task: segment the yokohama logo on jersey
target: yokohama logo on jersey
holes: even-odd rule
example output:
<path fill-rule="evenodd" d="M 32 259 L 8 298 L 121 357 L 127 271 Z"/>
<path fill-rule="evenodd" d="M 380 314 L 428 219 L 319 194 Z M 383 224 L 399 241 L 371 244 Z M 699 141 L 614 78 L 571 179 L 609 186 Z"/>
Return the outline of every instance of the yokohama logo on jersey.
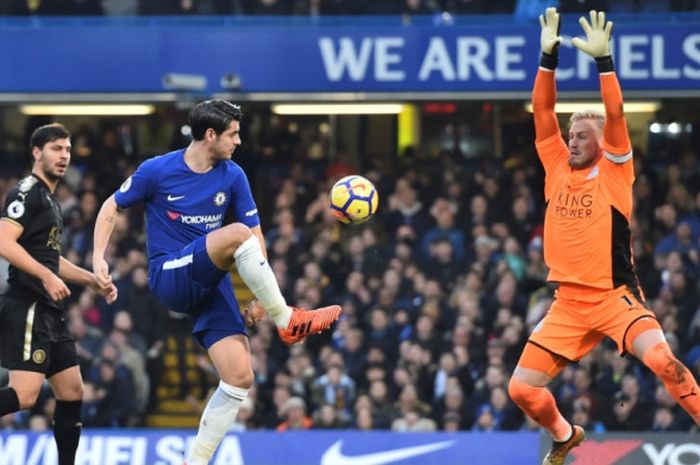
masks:
<path fill-rule="evenodd" d="M 221 213 L 213 215 L 184 215 L 178 212 L 167 210 L 167 214 L 168 218 L 174 221 L 178 221 L 184 224 L 195 225 L 206 224 L 206 229 L 213 229 L 221 226 L 223 218 L 223 214 Z"/>

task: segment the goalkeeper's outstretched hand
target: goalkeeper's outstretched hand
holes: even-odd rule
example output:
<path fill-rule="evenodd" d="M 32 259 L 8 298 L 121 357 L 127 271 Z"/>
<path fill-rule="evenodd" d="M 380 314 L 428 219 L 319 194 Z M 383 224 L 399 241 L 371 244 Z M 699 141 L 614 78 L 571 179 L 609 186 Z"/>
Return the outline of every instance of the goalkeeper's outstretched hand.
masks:
<path fill-rule="evenodd" d="M 605 20 L 605 13 L 601 11 L 599 12 L 592 10 L 590 13 L 590 25 L 584 16 L 579 19 L 579 23 L 583 29 L 586 35 L 586 40 L 577 37 L 572 39 L 572 44 L 585 53 L 594 58 L 598 58 L 605 57 L 610 55 L 610 41 L 613 22 Z"/>
<path fill-rule="evenodd" d="M 549 55 L 553 55 L 556 54 L 559 45 L 562 41 L 562 37 L 559 36 L 560 26 L 560 16 L 557 12 L 556 8 L 551 7 L 546 9 L 545 14 L 539 16 L 539 19 L 541 27 L 541 51 Z"/>

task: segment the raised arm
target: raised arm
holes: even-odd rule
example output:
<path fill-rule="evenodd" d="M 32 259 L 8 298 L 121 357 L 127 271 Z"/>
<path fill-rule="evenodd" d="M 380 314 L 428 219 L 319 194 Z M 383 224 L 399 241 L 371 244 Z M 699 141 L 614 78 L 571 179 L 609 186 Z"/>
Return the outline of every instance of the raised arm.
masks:
<path fill-rule="evenodd" d="M 538 72 L 536 77 L 532 95 L 533 115 L 536 134 L 536 142 L 542 142 L 555 135 L 560 135 L 560 130 L 555 111 L 556 96 L 555 71 L 558 61 L 558 48 L 563 38 L 559 37 L 560 17 L 555 8 L 547 8 L 545 15 L 540 15 L 541 35 L 541 48 L 542 52 Z"/>
<path fill-rule="evenodd" d="M 100 286 L 108 286 L 111 282 L 108 265 L 104 258 L 105 252 L 118 217 L 118 207 L 113 194 L 103 204 L 97 216 L 94 231 L 93 266 L 94 273 Z"/>
<path fill-rule="evenodd" d="M 606 118 L 604 128 L 604 142 L 603 146 L 604 150 L 612 155 L 627 155 L 631 153 L 632 148 L 626 121 L 623 109 L 623 101 L 621 87 L 614 71 L 600 73 L 601 93 L 603 102 L 605 106 Z"/>
<path fill-rule="evenodd" d="M 586 35 L 586 40 L 577 37 L 572 40 L 572 44 L 595 59 L 600 76 L 601 94 L 606 114 L 604 129 L 603 149 L 613 157 L 612 161 L 619 163 L 627 161 L 631 156 L 631 143 L 624 114 L 622 93 L 619 82 L 615 73 L 609 46 L 613 24 L 611 21 L 606 21 L 604 12 L 590 11 L 590 25 L 584 16 L 580 18 L 579 22 Z"/>

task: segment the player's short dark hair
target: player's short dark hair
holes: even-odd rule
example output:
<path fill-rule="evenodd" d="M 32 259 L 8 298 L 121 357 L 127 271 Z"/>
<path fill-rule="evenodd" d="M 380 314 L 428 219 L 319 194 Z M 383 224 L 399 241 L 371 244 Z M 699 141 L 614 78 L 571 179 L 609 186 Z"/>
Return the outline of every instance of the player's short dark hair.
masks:
<path fill-rule="evenodd" d="M 65 139 L 70 138 L 71 134 L 61 123 L 52 123 L 41 126 L 35 129 L 31 135 L 29 142 L 29 146 L 30 152 L 35 147 L 41 148 L 42 150 L 46 143 L 54 141 L 58 139 Z"/>
<path fill-rule="evenodd" d="M 227 101 L 219 99 L 204 101 L 196 105 L 190 112 L 188 116 L 188 120 L 194 140 L 202 140 L 207 129 L 212 128 L 219 135 L 228 128 L 232 121 L 241 121 L 242 113 L 240 106 Z"/>

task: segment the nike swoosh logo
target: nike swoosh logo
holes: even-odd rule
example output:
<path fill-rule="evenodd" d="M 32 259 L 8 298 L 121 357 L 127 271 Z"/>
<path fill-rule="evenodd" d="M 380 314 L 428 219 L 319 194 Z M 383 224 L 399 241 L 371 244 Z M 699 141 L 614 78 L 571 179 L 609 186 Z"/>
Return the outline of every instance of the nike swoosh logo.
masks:
<path fill-rule="evenodd" d="M 320 465 L 382 465 L 401 460 L 426 454 L 453 446 L 456 441 L 446 441 L 430 444 L 403 448 L 380 452 L 366 454 L 350 457 L 343 454 L 341 450 L 343 444 L 343 440 L 338 440 L 325 452 L 321 458 Z"/>
<path fill-rule="evenodd" d="M 186 196 L 183 195 L 179 196 L 168 195 L 167 198 L 168 201 L 175 201 L 181 199 L 182 199 Z"/>

